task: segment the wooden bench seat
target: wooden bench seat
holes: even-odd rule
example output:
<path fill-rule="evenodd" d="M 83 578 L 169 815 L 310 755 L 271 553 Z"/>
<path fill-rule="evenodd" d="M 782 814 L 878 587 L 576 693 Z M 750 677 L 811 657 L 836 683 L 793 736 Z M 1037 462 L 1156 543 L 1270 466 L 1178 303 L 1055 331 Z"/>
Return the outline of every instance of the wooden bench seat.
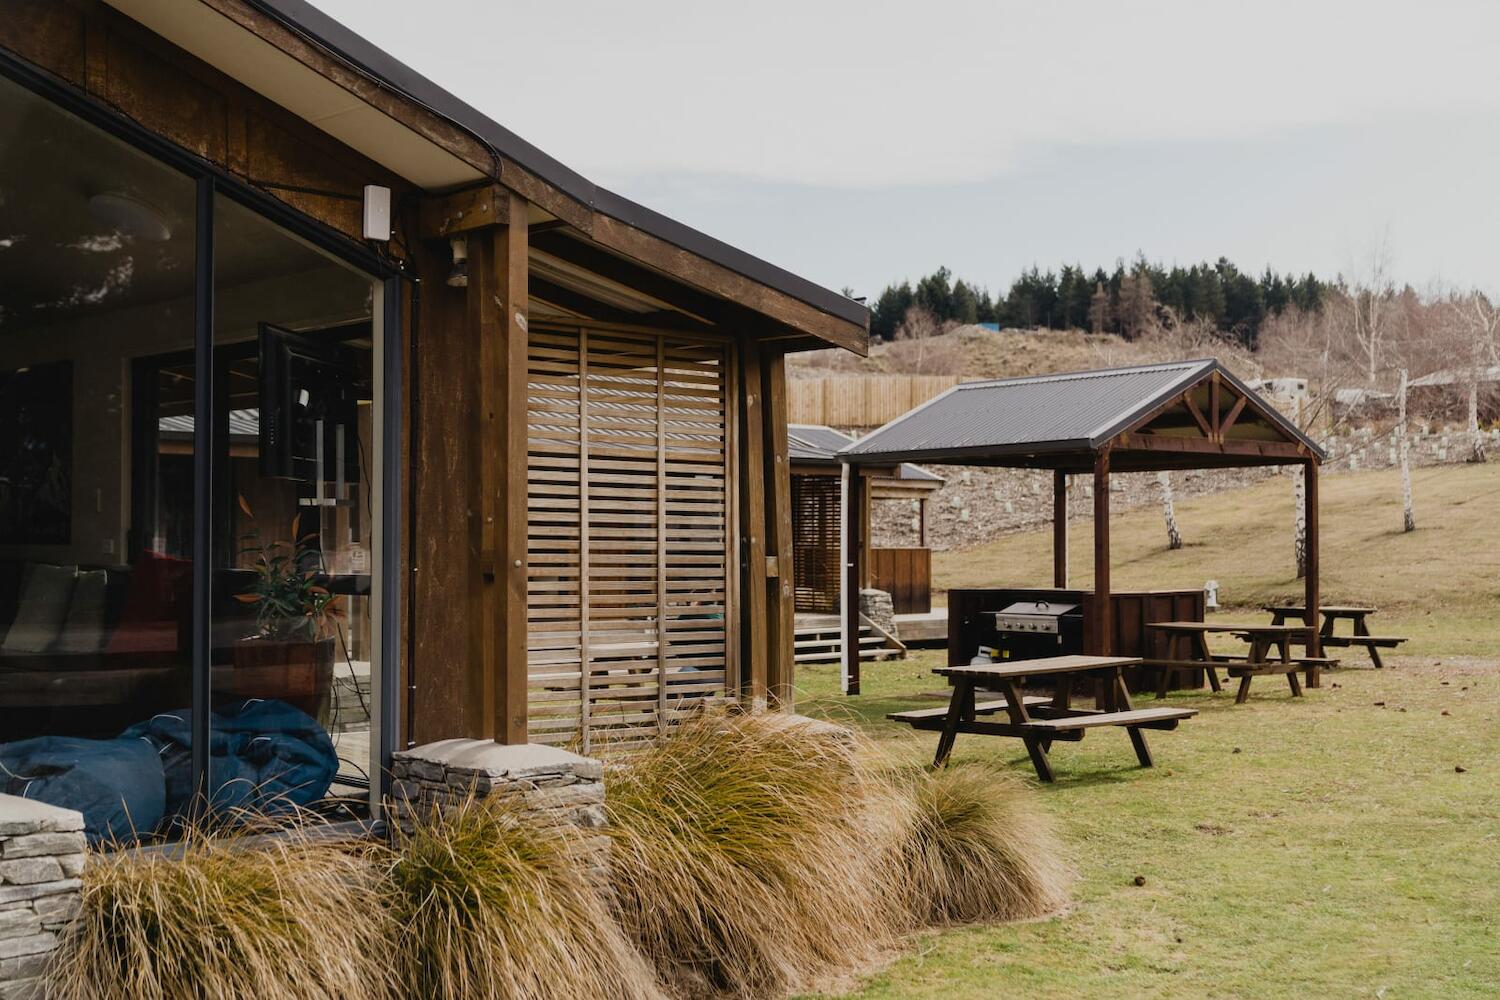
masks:
<path fill-rule="evenodd" d="M 1124 711 L 1091 713 L 1059 718 L 1033 719 L 1026 724 L 1030 728 L 1041 730 L 1066 731 L 1108 726 L 1136 727 L 1174 729 L 1178 722 L 1198 714 L 1197 709 L 1177 708 L 1146 708 Z"/>
<path fill-rule="evenodd" d="M 1321 637 L 1322 644 L 1326 647 L 1349 647 L 1360 646 L 1366 649 L 1374 666 L 1382 669 L 1384 665 L 1379 649 L 1383 648 L 1392 649 L 1407 641 L 1407 637 L 1360 635 L 1326 635 Z"/>
<path fill-rule="evenodd" d="M 1345 647 L 1354 645 L 1387 648 L 1393 648 L 1404 642 L 1408 641 L 1407 637 L 1351 635 L 1334 635 L 1332 636 L 1322 636 L 1321 641 L 1322 645 L 1327 646 Z"/>
<path fill-rule="evenodd" d="M 893 721 L 908 723 L 931 719 L 945 718 L 949 710 L 948 705 L 931 708 L 911 710 L 889 713 L 886 718 Z M 974 709 L 975 716 L 995 714 L 1006 710 L 1008 703 L 1005 698 L 977 702 Z M 1023 703 L 1028 707 L 1049 704 L 1052 699 L 1042 696 L 1024 696 Z"/>

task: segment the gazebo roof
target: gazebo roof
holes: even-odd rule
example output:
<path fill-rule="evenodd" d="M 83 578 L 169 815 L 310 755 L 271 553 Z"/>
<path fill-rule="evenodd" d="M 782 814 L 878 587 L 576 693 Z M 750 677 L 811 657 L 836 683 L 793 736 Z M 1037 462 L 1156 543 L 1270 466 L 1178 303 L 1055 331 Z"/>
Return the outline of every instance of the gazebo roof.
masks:
<path fill-rule="evenodd" d="M 794 424 L 788 426 L 789 456 L 792 462 L 800 464 L 826 465 L 836 470 L 840 462 L 840 452 L 854 441 L 854 437 L 824 425 L 808 425 Z M 943 478 L 912 463 L 902 463 L 894 477 L 903 481 L 943 484 Z"/>
<path fill-rule="evenodd" d="M 1092 467 L 1096 453 L 1108 449 L 1116 471 L 1149 471 L 1321 461 L 1324 453 L 1308 436 L 1213 358 L 1062 374 L 962 383 L 844 448 L 839 457 L 847 463 L 865 465 L 920 461 L 1081 471 Z"/>

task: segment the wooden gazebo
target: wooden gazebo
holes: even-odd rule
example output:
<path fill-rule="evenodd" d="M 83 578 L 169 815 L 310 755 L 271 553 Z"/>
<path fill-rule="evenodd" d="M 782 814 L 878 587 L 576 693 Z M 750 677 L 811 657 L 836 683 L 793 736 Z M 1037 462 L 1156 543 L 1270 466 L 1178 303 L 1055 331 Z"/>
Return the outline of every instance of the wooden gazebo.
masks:
<path fill-rule="evenodd" d="M 842 450 L 840 459 L 856 469 L 891 468 L 905 461 L 1054 471 L 1054 588 L 1068 587 L 1066 477 L 1092 474 L 1094 514 L 1094 589 L 1085 605 L 1084 652 L 1103 655 L 1115 652 L 1117 626 L 1110 585 L 1110 479 L 1112 472 L 1143 472 L 1298 464 L 1305 470 L 1307 553 L 1305 597 L 1309 622 L 1317 622 L 1319 601 L 1318 470 L 1325 453 L 1308 437 L 1213 358 L 1085 372 L 961 384 Z M 846 525 L 847 585 L 855 589 L 869 579 L 864 503 L 851 495 Z M 846 654 L 847 692 L 858 693 L 859 660 Z M 865 476 L 850 476 L 851 493 L 864 489 Z M 1319 655 L 1315 630 L 1309 639 L 1309 656 Z"/>
<path fill-rule="evenodd" d="M 843 537 L 845 490 L 839 453 L 856 439 L 828 426 L 792 424 L 788 428 L 788 454 L 791 465 L 791 497 L 795 608 L 800 613 L 836 613 L 842 589 L 841 554 Z M 914 504 L 917 537 L 915 546 L 871 548 L 872 585 L 891 592 L 897 614 L 928 612 L 931 600 L 930 550 L 927 546 L 927 504 L 931 494 L 945 483 L 941 477 L 912 463 L 901 463 L 893 469 L 868 469 L 869 484 L 859 492 L 865 506 L 863 517 L 868 523 L 870 503 L 878 500 Z"/>

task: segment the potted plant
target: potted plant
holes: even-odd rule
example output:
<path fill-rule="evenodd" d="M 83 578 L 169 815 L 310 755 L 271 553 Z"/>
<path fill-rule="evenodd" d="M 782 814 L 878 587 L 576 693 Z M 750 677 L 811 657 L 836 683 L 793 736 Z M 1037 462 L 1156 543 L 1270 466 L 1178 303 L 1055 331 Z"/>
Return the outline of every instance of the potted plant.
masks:
<path fill-rule="evenodd" d="M 242 538 L 241 557 L 249 557 L 254 578 L 234 596 L 238 602 L 255 608 L 256 633 L 233 644 L 232 667 L 214 678 L 214 693 L 228 697 L 274 698 L 288 702 L 323 722 L 327 715 L 332 683 L 334 630 L 343 613 L 338 596 L 328 589 L 315 534 L 301 534 L 301 514 L 292 519 L 289 538 L 263 542 L 249 503 L 242 496 L 237 499 L 252 528 Z"/>

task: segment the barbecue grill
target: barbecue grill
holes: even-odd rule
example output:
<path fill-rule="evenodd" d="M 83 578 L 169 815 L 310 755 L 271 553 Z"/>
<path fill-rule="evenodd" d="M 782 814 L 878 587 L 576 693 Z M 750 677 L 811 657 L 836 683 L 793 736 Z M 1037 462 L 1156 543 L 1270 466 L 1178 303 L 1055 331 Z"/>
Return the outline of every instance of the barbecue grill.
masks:
<path fill-rule="evenodd" d="M 1002 660 L 1029 659 L 1082 652 L 1082 616 L 1079 603 L 1070 603 L 1027 600 L 1014 603 L 997 612 L 992 612 L 995 644 Z"/>

